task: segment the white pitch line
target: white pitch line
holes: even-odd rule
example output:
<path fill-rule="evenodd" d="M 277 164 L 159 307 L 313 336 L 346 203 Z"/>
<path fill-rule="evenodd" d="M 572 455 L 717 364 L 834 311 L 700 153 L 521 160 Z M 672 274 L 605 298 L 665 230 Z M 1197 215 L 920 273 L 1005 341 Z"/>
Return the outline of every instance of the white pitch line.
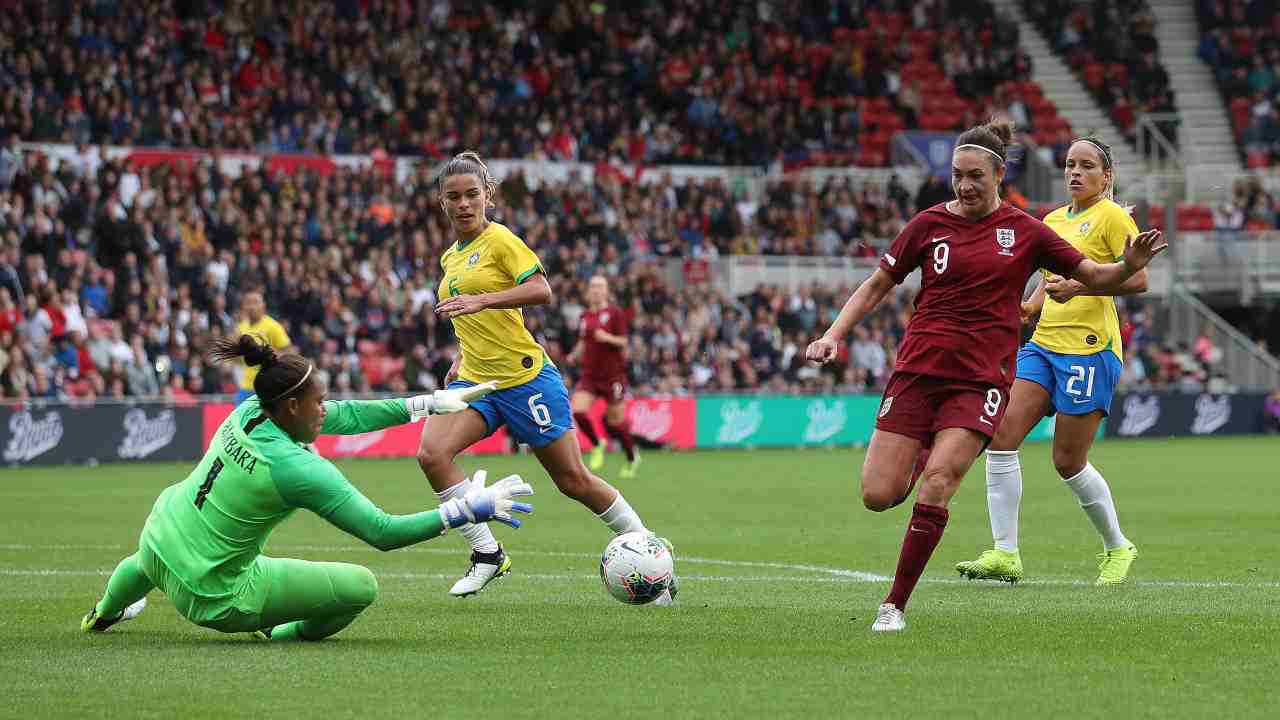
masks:
<path fill-rule="evenodd" d="M 783 575 L 747 575 L 681 575 L 680 579 L 692 582 L 723 583 L 751 582 L 756 583 L 846 583 L 850 581 L 845 578 L 796 578 Z M 54 577 L 83 577 L 104 578 L 111 574 L 111 570 L 28 570 L 13 568 L 0 568 L 0 575 L 26 575 L 39 578 Z M 376 573 L 380 579 L 425 580 L 450 580 L 457 579 L 457 573 Z M 533 580 L 600 580 L 600 574 L 575 574 L 522 573 L 518 575 L 511 575 L 511 578 L 523 578 Z"/>
<path fill-rule="evenodd" d="M 882 583 L 892 581 L 892 577 L 863 572 L 801 565 L 792 566 L 772 562 L 772 566 L 834 573 L 827 577 L 764 575 L 680 575 L 682 580 L 693 582 L 782 582 L 800 584 Z M 1131 582 L 1130 586 L 1193 589 L 1280 589 L 1278 582 L 1244 583 L 1221 581 L 1150 580 Z M 112 573 L 108 570 L 83 570 L 0 568 L 0 576 L 83 576 L 106 577 Z M 421 580 L 448 580 L 456 578 L 456 573 L 425 573 L 381 571 L 376 573 L 379 578 Z M 518 573 L 509 577 L 545 581 L 595 580 L 599 576 L 595 574 L 556 574 Z M 1020 581 L 1021 585 L 1084 587 L 1093 586 L 1092 582 L 1080 579 L 1055 578 Z M 920 582 L 934 584 L 957 585 L 973 583 L 978 586 L 1003 587 L 954 578 L 921 578 Z M 693 562 L 739 565 L 748 563 L 695 558 Z M 595 555 L 563 553 L 541 553 L 559 556 L 590 557 Z"/>
<path fill-rule="evenodd" d="M 829 583 L 834 582 L 873 583 L 892 582 L 892 576 L 854 570 L 792 563 L 728 560 L 690 556 L 678 556 L 679 563 L 700 564 L 817 573 L 828 577 L 754 576 L 725 576 L 723 580 L 762 582 Z M 1256 588 L 1280 588 L 1280 582 L 1249 583 L 1226 581 L 1162 580 L 1143 580 L 1129 583 L 1133 586 L 1205 589 Z M 0 550 L 20 551 L 71 550 L 123 551 L 136 549 L 136 546 L 59 544 L 53 545 L 18 544 L 0 544 Z M 269 546 L 269 551 L 335 552 L 381 552 L 369 546 L 300 544 Z M 1025 585 L 1060 586 L 1093 586 L 1092 581 L 1070 578 L 1043 578 L 1020 581 Z M 519 555 L 584 559 L 597 559 L 599 555 L 588 553 L 556 551 L 520 550 Z M 100 571 L 75 571 L 0 569 L 0 574 L 68 574 L 95 575 Z M 459 549 L 448 548 L 410 547 L 397 551 L 443 555 L 459 555 Z M 379 573 L 386 577 L 403 577 L 413 579 L 451 579 L 452 575 Z M 941 584 L 967 584 L 973 581 L 956 578 L 922 578 L 921 582 Z M 578 577 L 570 575 L 534 575 L 519 573 L 515 576 L 542 579 L 570 579 Z M 690 580 L 722 581 L 720 576 L 681 576 Z"/>

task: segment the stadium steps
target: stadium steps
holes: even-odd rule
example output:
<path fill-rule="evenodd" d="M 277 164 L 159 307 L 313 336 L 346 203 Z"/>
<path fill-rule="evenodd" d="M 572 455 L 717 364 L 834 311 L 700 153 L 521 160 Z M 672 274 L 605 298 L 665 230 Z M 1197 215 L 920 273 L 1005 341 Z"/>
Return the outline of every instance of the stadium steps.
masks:
<path fill-rule="evenodd" d="M 1135 149 L 1125 142 L 1122 134 L 1104 110 L 1098 106 L 1081 81 L 1054 52 L 1032 23 L 1028 21 L 1020 6 L 1019 0 L 993 0 L 998 12 L 1017 21 L 1019 32 L 1019 43 L 1032 57 L 1032 80 L 1041 86 L 1046 96 L 1056 104 L 1060 115 L 1069 121 L 1075 133 L 1079 135 L 1093 133 L 1112 146 L 1113 157 L 1122 174 L 1126 168 L 1141 168 L 1142 164 Z"/>
<path fill-rule="evenodd" d="M 1157 19 L 1156 33 L 1160 49 L 1160 60 L 1168 72 L 1181 117 L 1181 146 L 1188 172 L 1204 177 L 1221 178 L 1222 182 L 1197 184 L 1197 201 L 1220 199 L 1229 191 L 1232 179 L 1244 170 L 1232 130 L 1227 108 L 1223 102 L 1210 69 L 1197 55 L 1200 33 L 1195 14 L 1194 4 L 1185 0 L 1152 0 L 1151 7 Z"/>

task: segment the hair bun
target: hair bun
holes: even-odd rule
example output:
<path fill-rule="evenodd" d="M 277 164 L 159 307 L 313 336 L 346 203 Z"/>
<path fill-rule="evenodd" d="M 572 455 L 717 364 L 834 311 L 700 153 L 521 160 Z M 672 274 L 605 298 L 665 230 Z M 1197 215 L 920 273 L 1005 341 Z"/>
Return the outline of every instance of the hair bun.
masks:
<path fill-rule="evenodd" d="M 276 361 L 276 353 L 273 348 L 250 335 L 242 334 L 238 342 L 238 350 L 248 366 L 268 366 Z"/>
<path fill-rule="evenodd" d="M 1012 143 L 1017 125 L 1010 119 L 990 121 L 986 126 L 1006 147 Z"/>

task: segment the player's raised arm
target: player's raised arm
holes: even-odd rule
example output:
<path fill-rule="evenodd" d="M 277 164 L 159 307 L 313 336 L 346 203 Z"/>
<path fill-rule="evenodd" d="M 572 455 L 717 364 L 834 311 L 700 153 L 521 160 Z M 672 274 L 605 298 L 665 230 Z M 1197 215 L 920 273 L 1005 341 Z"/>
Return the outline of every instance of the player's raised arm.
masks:
<path fill-rule="evenodd" d="M 1077 266 L 1071 276 L 1086 286 L 1091 294 L 1116 295 L 1129 279 L 1147 266 L 1152 259 L 1168 248 L 1168 243 L 1164 241 L 1161 230 L 1149 230 L 1127 241 L 1122 259 L 1118 262 L 1102 264 L 1086 259 Z"/>
<path fill-rule="evenodd" d="M 877 268 L 872 276 L 863 281 L 847 301 L 836 319 L 822 337 L 810 344 L 806 351 L 806 356 L 809 360 L 824 364 L 835 358 L 839 344 L 863 318 L 879 305 L 896 284 L 894 278 L 882 268 Z"/>

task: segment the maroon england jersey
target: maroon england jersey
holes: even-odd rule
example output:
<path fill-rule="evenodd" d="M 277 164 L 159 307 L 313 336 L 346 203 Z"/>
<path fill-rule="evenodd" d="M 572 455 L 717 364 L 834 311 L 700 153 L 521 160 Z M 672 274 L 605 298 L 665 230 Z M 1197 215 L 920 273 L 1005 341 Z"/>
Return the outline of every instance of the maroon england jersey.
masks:
<path fill-rule="evenodd" d="M 1006 388 L 1012 384 L 1021 329 L 1020 304 L 1029 276 L 1041 267 L 1068 278 L 1085 257 L 1045 224 L 1006 203 L 987 217 L 975 221 L 947 211 L 945 202 L 920 213 L 908 223 L 879 264 L 899 284 L 917 267 L 922 269 L 921 289 L 915 300 L 915 310 L 899 349 L 895 370 L 970 381 Z"/>
<path fill-rule="evenodd" d="M 624 349 L 614 345 L 596 340 L 593 335 L 598 328 L 616 336 L 627 337 L 629 333 L 628 322 L 622 310 L 615 306 L 608 306 L 598 311 L 587 310 L 581 317 L 579 327 L 579 340 L 584 346 L 581 360 L 582 374 L 584 378 L 601 382 L 613 382 L 626 376 Z"/>

